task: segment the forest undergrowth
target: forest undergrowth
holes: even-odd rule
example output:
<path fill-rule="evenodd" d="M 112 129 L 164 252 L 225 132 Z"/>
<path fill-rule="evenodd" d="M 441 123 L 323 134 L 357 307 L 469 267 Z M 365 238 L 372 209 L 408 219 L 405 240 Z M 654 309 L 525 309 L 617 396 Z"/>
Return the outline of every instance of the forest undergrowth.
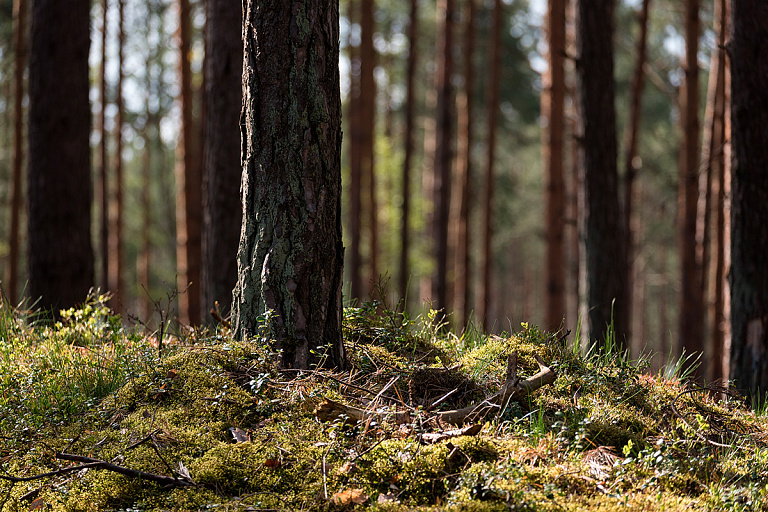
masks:
<path fill-rule="evenodd" d="M 632 360 L 614 346 L 582 354 L 567 331 L 549 334 L 524 323 L 516 333 L 487 337 L 470 328 L 460 336 L 437 324 L 433 310 L 414 319 L 377 301 L 345 309 L 344 334 L 349 366 L 344 372 L 318 368 L 308 371 L 280 371 L 266 337 L 234 342 L 226 326 L 164 334 L 164 341 L 123 324 L 106 306 L 107 296 L 93 296 L 82 308 L 62 312 L 58 323 L 42 322 L 40 314 L 3 304 L 0 313 L 0 510 L 6 511 L 35 510 L 336 510 L 366 508 L 385 510 L 768 510 L 768 417 L 731 392 L 687 380 L 684 361 L 659 374 L 648 373 L 648 359 Z"/>

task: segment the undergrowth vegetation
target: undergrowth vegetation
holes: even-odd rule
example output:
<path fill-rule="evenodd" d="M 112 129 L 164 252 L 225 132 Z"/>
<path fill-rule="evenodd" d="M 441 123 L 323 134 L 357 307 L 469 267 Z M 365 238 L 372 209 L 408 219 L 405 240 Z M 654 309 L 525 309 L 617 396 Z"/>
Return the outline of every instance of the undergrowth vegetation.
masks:
<path fill-rule="evenodd" d="M 562 333 L 547 333 L 523 323 L 519 332 L 501 336 L 458 335 L 435 323 L 434 311 L 416 320 L 376 302 L 345 310 L 344 334 L 349 361 L 344 373 L 320 368 L 302 372 L 280 370 L 265 338 L 235 342 L 224 327 L 180 337 L 167 336 L 160 347 L 156 338 L 125 327 L 106 307 L 106 297 L 96 296 L 79 309 L 62 312 L 58 323 L 43 323 L 35 313 L 3 304 L 0 310 L 0 464 L 0 509 L 7 510 L 332 510 L 368 507 L 384 510 L 734 510 L 768 510 L 768 417 L 751 412 L 739 397 L 714 387 L 704 388 L 683 378 L 685 364 L 669 365 L 677 371 L 649 375 L 646 360 L 632 361 L 616 348 L 581 354 Z M 537 373 L 539 356 L 558 375 L 553 383 L 472 419 L 479 432 L 437 423 L 433 412 L 479 404 L 505 385 L 508 358 L 514 351 L 521 379 Z M 382 420 L 355 424 L 319 421 L 314 410 L 325 399 L 380 413 Z M 410 412 L 408 424 L 387 421 L 387 411 Z M 446 435 L 428 440 L 437 431 Z"/>

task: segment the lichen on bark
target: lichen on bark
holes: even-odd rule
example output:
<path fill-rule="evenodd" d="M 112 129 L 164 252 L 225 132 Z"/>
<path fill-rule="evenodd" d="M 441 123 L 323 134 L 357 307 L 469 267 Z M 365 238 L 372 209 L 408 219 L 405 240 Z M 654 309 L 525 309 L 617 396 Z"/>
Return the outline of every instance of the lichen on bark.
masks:
<path fill-rule="evenodd" d="M 285 367 L 306 368 L 327 356 L 330 363 L 342 367 L 344 358 L 341 337 L 341 283 L 343 252 L 341 239 L 340 192 L 341 103 L 339 89 L 338 3 L 320 1 L 259 3 L 248 0 L 244 14 L 244 98 L 241 122 L 243 176 L 241 193 L 244 214 L 238 253 L 238 280 L 233 295 L 233 317 L 236 336 L 242 338 L 259 335 L 264 327 L 259 321 L 267 311 L 273 312 L 267 330 L 277 349 L 282 351 L 281 362 Z"/>

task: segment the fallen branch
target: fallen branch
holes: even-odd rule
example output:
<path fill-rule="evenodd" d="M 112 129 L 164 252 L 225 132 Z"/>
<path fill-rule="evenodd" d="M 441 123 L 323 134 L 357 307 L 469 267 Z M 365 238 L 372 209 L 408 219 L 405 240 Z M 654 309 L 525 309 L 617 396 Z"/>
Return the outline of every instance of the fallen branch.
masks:
<path fill-rule="evenodd" d="M 534 356 L 539 366 L 539 372 L 528 379 L 520 380 L 517 376 L 517 354 L 513 353 L 508 358 L 506 379 L 500 391 L 477 404 L 461 409 L 437 412 L 435 416 L 438 422 L 456 425 L 463 425 L 466 421 L 483 415 L 492 409 L 502 410 L 510 401 L 521 402 L 537 389 L 554 382 L 556 374 L 538 355 Z M 314 413 L 320 421 L 334 421 L 340 419 L 346 423 L 353 424 L 360 422 L 373 421 L 381 422 L 386 421 L 396 424 L 410 423 L 413 415 L 408 411 L 388 411 L 380 412 L 345 405 L 326 398 L 315 408 Z"/>
<path fill-rule="evenodd" d="M 177 478 L 136 470 L 121 466 L 98 459 L 73 454 L 61 453 L 57 453 L 56 458 L 60 460 L 65 460 L 79 462 L 83 462 L 87 464 L 94 464 L 93 469 L 103 469 L 121 474 L 130 478 L 138 478 L 173 487 L 184 487 L 196 485 L 191 479 L 183 478 Z"/>

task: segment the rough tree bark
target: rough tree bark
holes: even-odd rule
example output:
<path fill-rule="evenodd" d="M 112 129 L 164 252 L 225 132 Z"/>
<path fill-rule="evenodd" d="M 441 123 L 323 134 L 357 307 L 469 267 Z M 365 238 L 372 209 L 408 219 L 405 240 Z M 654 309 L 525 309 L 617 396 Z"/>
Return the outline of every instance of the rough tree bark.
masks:
<path fill-rule="evenodd" d="M 39 299 L 37 306 L 45 310 L 56 310 L 73 306 L 85 300 L 94 278 L 94 257 L 90 238 L 92 193 L 89 137 L 90 133 L 89 74 L 88 59 L 90 42 L 89 21 L 89 3 L 76 0 L 36 0 L 32 6 L 29 81 L 28 235 L 28 267 L 29 277 L 28 294 L 33 301 Z"/>
<path fill-rule="evenodd" d="M 565 79 L 564 73 L 566 0 L 550 0 L 547 15 L 548 61 L 549 65 L 542 94 L 542 114 L 548 121 L 544 135 L 543 158 L 546 168 L 547 184 L 545 202 L 547 239 L 546 244 L 546 314 L 545 327 L 549 329 L 558 329 L 564 322 L 566 311 L 565 299 L 566 277 L 565 254 L 565 210 L 566 206 L 564 176 L 564 125 Z"/>
<path fill-rule="evenodd" d="M 728 47 L 731 65 L 732 172 L 731 291 L 731 314 L 732 330 L 730 376 L 738 388 L 745 391 L 756 400 L 763 401 L 768 390 L 768 267 L 765 256 L 768 252 L 768 231 L 765 226 L 768 215 L 768 98 L 768 52 L 765 45 L 768 40 L 768 3 L 761 0 L 734 0 L 732 4 L 730 41 Z"/>
<path fill-rule="evenodd" d="M 204 206 L 203 224 L 202 315 L 218 301 L 221 314 L 226 315 L 230 312 L 231 296 L 237 277 L 237 263 L 236 256 L 242 216 L 240 203 L 236 199 L 239 195 L 241 177 L 239 120 L 241 105 L 241 91 L 243 51 L 240 33 L 241 21 L 241 4 L 239 0 L 208 0 L 206 4 L 206 84 L 205 91 L 206 113 L 203 184 Z"/>
<path fill-rule="evenodd" d="M 101 266 L 100 286 L 108 292 L 109 284 L 109 201 L 108 158 L 108 139 L 106 129 L 107 83 L 106 71 L 107 49 L 108 19 L 109 4 L 108 0 L 102 0 L 101 59 L 99 69 L 99 111 L 96 128 L 100 136 L 99 145 L 98 170 L 97 185 L 99 220 L 98 255 Z"/>
<path fill-rule="evenodd" d="M 578 55 L 576 63 L 579 85 L 581 116 L 580 135 L 582 162 L 584 170 L 584 207 L 588 318 L 590 338 L 593 343 L 603 343 L 608 333 L 608 326 L 613 322 L 617 344 L 622 347 L 626 330 L 626 276 L 623 226 L 620 215 L 618 197 L 617 155 L 613 52 L 614 1 L 610 0 L 578 1 L 577 41 Z"/>
<path fill-rule="evenodd" d="M 243 21 L 244 47 L 243 91 L 244 97 L 241 124 L 243 174 L 242 195 L 244 215 L 238 252 L 238 279 L 233 296 L 233 317 L 236 336 L 242 339 L 259 334 L 263 326 L 260 319 L 267 311 L 273 312 L 266 326 L 285 367 L 304 368 L 323 362 L 340 367 L 344 366 L 344 350 L 341 338 L 341 293 L 343 258 L 340 198 L 341 103 L 339 88 L 339 14 L 337 1 L 309 0 L 302 4 L 278 2 L 266 4 L 257 0 L 246 0 Z"/>

